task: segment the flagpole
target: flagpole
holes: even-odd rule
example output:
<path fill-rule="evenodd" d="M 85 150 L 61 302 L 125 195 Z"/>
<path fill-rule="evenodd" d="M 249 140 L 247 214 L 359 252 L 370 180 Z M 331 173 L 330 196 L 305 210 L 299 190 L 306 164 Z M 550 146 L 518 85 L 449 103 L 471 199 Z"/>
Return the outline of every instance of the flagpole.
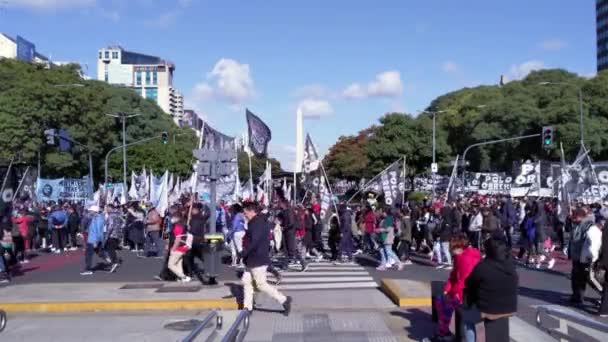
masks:
<path fill-rule="evenodd" d="M 403 182 L 402 199 L 402 203 L 401 201 L 402 209 L 405 204 L 405 181 L 407 177 L 406 166 L 406 160 L 407 156 L 405 155 L 401 158 L 403 158 Z"/>
<path fill-rule="evenodd" d="M 23 176 L 20 181 L 16 190 L 14 193 L 12 200 L 14 201 L 18 194 L 23 182 L 29 171 L 30 167 L 31 166 L 28 166 L 25 171 Z"/>
<path fill-rule="evenodd" d="M 398 160 L 390 164 L 390 165 L 380 172 L 374 177 L 369 181 L 350 198 L 346 203 L 350 203 L 351 200 L 358 194 L 363 190 L 370 184 L 374 181 L 382 174 L 396 163 L 400 162 L 403 157 L 400 157 Z"/>
<path fill-rule="evenodd" d="M 14 155 L 13 155 L 7 169 L 7 171 L 4 177 L 0 191 L 1 194 L 4 191 L 8 177 L 12 168 L 12 167 L 14 160 Z"/>
<path fill-rule="evenodd" d="M 198 166 L 196 169 L 195 167 L 194 178 L 192 181 L 192 190 L 190 207 L 188 211 L 187 223 L 186 226 L 189 227 L 192 214 L 192 209 L 194 205 L 196 190 L 197 183 L 198 179 Z M 200 135 L 198 147 L 198 149 L 201 149 L 203 144 L 204 132 L 206 122 L 204 121 L 203 120 Z M 209 209 L 211 210 L 215 210 L 214 206 Z"/>
<path fill-rule="evenodd" d="M 247 152 L 249 164 L 249 168 L 250 184 L 250 193 L 253 194 L 253 186 L 252 169 L 251 154 L 248 152 Z"/>

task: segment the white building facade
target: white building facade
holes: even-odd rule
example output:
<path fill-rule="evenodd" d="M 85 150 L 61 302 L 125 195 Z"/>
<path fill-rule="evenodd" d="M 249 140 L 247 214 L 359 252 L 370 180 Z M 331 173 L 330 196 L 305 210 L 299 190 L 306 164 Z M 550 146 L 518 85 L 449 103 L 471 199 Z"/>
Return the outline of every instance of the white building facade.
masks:
<path fill-rule="evenodd" d="M 21 36 L 17 36 L 14 38 L 9 35 L 4 33 L 0 33 L 0 58 L 18 59 L 27 62 L 38 63 L 47 65 L 47 68 L 51 66 L 49 59 L 45 56 L 37 52 L 34 44 Z"/>
<path fill-rule="evenodd" d="M 125 86 L 135 90 L 143 97 L 155 101 L 164 112 L 173 116 L 180 114 L 172 103 L 172 94 L 176 92 L 173 88 L 173 74 L 176 66 L 171 62 L 164 60 L 159 57 L 142 54 L 128 51 L 119 46 L 109 46 L 98 51 L 97 74 L 97 79 L 111 84 Z M 181 113 L 183 113 L 183 97 L 181 103 L 182 108 Z"/>

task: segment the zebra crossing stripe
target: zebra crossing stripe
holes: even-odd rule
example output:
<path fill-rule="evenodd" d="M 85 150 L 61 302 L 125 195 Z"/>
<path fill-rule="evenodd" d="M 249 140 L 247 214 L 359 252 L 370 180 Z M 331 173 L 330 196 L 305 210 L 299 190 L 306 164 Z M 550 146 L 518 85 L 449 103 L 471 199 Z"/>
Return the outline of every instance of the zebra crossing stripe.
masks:
<path fill-rule="evenodd" d="M 331 283 L 350 282 L 373 281 L 373 279 L 370 275 L 365 277 L 313 277 L 291 278 L 282 280 L 281 284 L 304 283 Z"/>
<path fill-rule="evenodd" d="M 313 290 L 320 289 L 318 290 L 337 289 L 365 289 L 378 288 L 378 283 L 371 281 L 369 282 L 341 283 L 302 284 L 285 284 L 281 283 L 278 287 L 279 290 Z"/>
<path fill-rule="evenodd" d="M 348 271 L 344 272 L 338 271 L 333 272 L 331 271 L 325 271 L 317 272 L 311 268 L 309 271 L 303 272 L 284 272 L 280 274 L 284 277 L 291 277 L 314 276 L 337 276 L 341 275 L 348 276 L 360 276 L 369 275 L 369 273 L 363 270 L 359 271 Z"/>
<path fill-rule="evenodd" d="M 310 265 L 309 264 L 308 269 L 312 271 L 363 271 L 366 269 L 362 267 L 361 266 L 357 267 L 332 267 L 320 266 Z"/>

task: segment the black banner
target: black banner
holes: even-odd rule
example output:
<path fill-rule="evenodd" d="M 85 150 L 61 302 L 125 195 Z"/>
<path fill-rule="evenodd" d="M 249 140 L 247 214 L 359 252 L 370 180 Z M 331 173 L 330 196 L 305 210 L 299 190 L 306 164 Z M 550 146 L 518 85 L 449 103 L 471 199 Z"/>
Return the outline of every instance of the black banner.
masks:
<path fill-rule="evenodd" d="M 386 205 L 391 206 L 401 202 L 403 197 L 403 193 L 405 190 L 405 183 L 401 160 L 398 160 L 380 173 L 370 184 L 368 184 L 364 191 L 367 192 L 372 192 L 378 195 L 382 194 L 384 197 L 384 201 Z"/>
<path fill-rule="evenodd" d="M 267 152 L 267 148 L 268 144 L 271 139 L 271 131 L 269 128 L 262 120 L 247 109 L 246 110 L 246 116 L 248 127 L 249 142 L 249 146 L 252 152 L 257 156 L 265 156 Z"/>

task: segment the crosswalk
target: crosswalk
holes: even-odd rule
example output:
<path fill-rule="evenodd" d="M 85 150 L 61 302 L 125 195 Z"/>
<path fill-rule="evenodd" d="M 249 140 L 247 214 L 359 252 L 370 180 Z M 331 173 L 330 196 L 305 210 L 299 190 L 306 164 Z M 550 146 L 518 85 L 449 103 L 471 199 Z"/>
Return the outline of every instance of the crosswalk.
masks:
<path fill-rule="evenodd" d="M 334 264 L 330 262 L 325 262 L 311 262 L 305 272 L 281 272 L 282 279 L 278 287 L 279 290 L 291 291 L 302 290 L 325 290 L 348 289 L 368 289 L 377 288 L 378 284 L 374 280 L 365 268 L 355 263 Z M 269 280 L 274 283 L 277 281 L 275 277 L 270 275 Z"/>

